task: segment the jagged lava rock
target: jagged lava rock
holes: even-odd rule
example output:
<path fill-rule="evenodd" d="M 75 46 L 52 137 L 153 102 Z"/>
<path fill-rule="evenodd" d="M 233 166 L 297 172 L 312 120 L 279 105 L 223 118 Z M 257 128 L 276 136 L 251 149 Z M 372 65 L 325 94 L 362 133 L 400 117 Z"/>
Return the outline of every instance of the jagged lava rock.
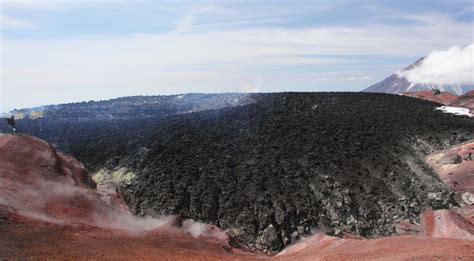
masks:
<path fill-rule="evenodd" d="M 247 94 L 245 102 L 215 109 L 186 113 L 180 110 L 170 110 L 176 97 L 166 97 L 151 110 L 146 105 L 142 108 L 145 114 L 141 113 L 131 121 L 128 106 L 135 103 L 140 104 L 139 98 L 133 98 L 124 109 L 117 101 L 100 103 L 114 108 L 100 107 L 101 115 L 111 114 L 118 117 L 103 119 L 88 115 L 94 112 L 94 106 L 86 104 L 75 105 L 73 111 L 66 106 L 54 112 L 61 118 L 44 117 L 35 120 L 27 119 L 18 122 L 18 127 L 52 142 L 84 163 L 90 171 L 126 169 L 134 174 L 134 179 L 123 190 L 131 210 L 138 215 L 177 215 L 216 225 L 225 230 L 233 227 L 242 228 L 243 232 L 239 239 L 254 249 L 258 237 L 272 224 L 278 238 L 265 250 L 278 251 L 316 228 L 342 236 L 347 233 L 368 237 L 389 235 L 395 232 L 395 224 L 402 220 L 419 221 L 419 215 L 425 208 L 449 208 L 454 202 L 452 193 L 426 165 L 423 158 L 431 152 L 474 138 L 474 121 L 468 117 L 447 114 L 434 110 L 438 103 L 396 95 L 364 93 L 270 93 L 266 94 Z M 162 109 L 166 114 L 155 118 L 147 112 L 158 112 Z M 225 95 L 216 96 L 208 95 L 213 100 L 225 101 Z M 123 109 L 128 112 L 119 117 L 116 113 Z"/>

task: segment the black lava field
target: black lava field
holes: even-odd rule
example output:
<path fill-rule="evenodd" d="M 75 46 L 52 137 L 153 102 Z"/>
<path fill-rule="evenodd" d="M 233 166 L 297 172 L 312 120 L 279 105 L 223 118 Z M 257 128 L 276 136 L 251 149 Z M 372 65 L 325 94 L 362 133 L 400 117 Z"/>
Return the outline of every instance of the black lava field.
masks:
<path fill-rule="evenodd" d="M 394 234 L 394 224 L 402 220 L 417 222 L 418 214 L 425 208 L 448 208 L 456 204 L 450 191 L 423 162 L 424 157 L 430 152 L 474 138 L 474 119 L 464 116 L 457 116 L 434 110 L 440 104 L 397 95 L 362 93 L 279 93 L 275 94 L 204 95 L 213 102 L 197 109 L 201 95 L 185 95 L 184 99 L 150 103 L 141 109 L 140 97 L 125 98 L 120 104 L 88 103 L 67 105 L 44 112 L 44 118 L 18 120 L 18 130 L 46 140 L 83 162 L 92 173 L 101 169 L 113 170 L 124 167 L 137 175 L 131 184 L 121 188 L 131 209 L 138 215 L 175 214 L 216 225 L 229 232 L 235 245 L 243 244 L 253 249 L 276 251 L 315 230 L 342 236 L 347 233 L 369 237 Z M 172 102 L 185 103 L 190 96 L 196 100 L 192 106 L 178 106 Z M 111 117 L 92 117 L 95 110 Z M 120 117 L 114 117 L 113 112 L 120 112 Z M 156 101 L 170 98 L 154 97 Z"/>

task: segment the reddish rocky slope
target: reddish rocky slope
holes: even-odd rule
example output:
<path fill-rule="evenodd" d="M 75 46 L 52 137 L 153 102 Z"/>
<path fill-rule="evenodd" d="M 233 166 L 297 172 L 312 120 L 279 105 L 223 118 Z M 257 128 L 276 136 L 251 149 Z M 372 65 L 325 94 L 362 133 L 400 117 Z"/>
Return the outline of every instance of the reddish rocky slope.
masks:
<path fill-rule="evenodd" d="M 432 90 L 421 90 L 423 91 L 411 92 L 407 92 L 402 94 L 405 96 L 414 97 L 439 103 L 446 105 L 448 105 L 453 102 L 458 98 L 458 96 L 449 92 L 443 92 L 437 93 Z"/>
<path fill-rule="evenodd" d="M 435 91 L 431 90 L 421 90 L 423 91 L 411 92 L 406 92 L 401 95 L 418 98 L 425 100 L 431 101 L 450 106 L 455 107 L 467 108 L 474 114 L 474 90 L 459 96 L 448 92 L 441 92 L 439 93 Z"/>
<path fill-rule="evenodd" d="M 467 108 L 470 109 L 471 113 L 474 113 L 474 90 L 469 92 L 468 92 L 460 96 L 450 104 L 451 106 Z"/>

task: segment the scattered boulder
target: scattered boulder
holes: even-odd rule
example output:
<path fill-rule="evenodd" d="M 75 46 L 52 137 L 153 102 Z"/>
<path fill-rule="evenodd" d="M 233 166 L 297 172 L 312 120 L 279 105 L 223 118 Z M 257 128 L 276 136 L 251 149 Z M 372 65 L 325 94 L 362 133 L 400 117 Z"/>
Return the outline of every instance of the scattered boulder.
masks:
<path fill-rule="evenodd" d="M 445 154 L 442 161 L 443 164 L 458 164 L 462 162 L 462 157 L 455 153 L 450 153 L 452 154 Z"/>
<path fill-rule="evenodd" d="M 467 161 L 471 160 L 473 159 L 473 155 L 472 152 L 469 152 L 462 154 L 462 160 Z"/>
<path fill-rule="evenodd" d="M 473 205 L 474 203 L 474 194 L 470 192 L 466 192 L 462 194 L 462 198 L 465 204 L 469 205 Z"/>
<path fill-rule="evenodd" d="M 266 229 L 264 229 L 262 233 L 258 238 L 257 236 L 256 244 L 256 248 L 260 250 L 277 250 L 281 247 L 281 243 L 278 237 L 277 232 L 274 227 L 273 225 L 269 225 Z"/>
<path fill-rule="evenodd" d="M 397 234 L 400 235 L 419 235 L 423 234 L 423 228 L 418 224 L 414 224 L 412 223 L 408 220 L 402 220 L 400 223 L 396 224 L 395 229 Z"/>

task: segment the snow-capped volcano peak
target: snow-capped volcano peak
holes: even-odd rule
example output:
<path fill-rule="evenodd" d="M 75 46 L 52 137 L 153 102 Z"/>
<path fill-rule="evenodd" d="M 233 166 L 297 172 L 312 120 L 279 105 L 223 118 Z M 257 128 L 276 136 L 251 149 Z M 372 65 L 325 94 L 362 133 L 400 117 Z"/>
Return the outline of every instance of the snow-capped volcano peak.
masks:
<path fill-rule="evenodd" d="M 456 46 L 450 48 L 444 51 L 433 51 L 428 56 L 420 58 L 415 62 L 407 67 L 393 74 L 384 80 L 367 88 L 362 92 L 378 92 L 399 94 L 407 92 L 414 92 L 424 90 L 436 89 L 442 92 L 449 92 L 460 95 L 474 89 L 474 43 L 463 48 Z"/>

